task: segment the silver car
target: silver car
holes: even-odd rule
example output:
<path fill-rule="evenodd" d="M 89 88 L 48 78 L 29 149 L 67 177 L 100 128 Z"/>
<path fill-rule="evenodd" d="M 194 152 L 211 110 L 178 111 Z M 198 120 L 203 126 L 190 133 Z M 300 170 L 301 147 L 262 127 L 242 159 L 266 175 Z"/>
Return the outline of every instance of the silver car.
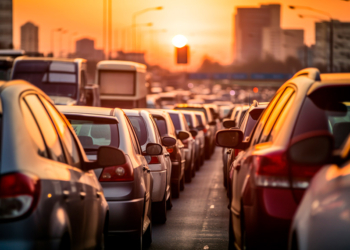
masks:
<path fill-rule="evenodd" d="M 130 110 L 124 109 L 125 114 L 127 115 L 135 131 L 143 152 L 150 168 L 153 179 L 152 204 L 153 218 L 154 219 L 161 223 L 165 223 L 167 218 L 166 213 L 167 209 L 171 209 L 172 205 L 171 196 L 171 164 L 170 155 L 165 146 L 163 146 L 162 154 L 157 156 L 151 156 L 146 154 L 146 148 L 149 143 L 155 143 L 162 144 L 162 142 L 172 140 L 175 146 L 176 141 L 174 138 L 166 137 L 161 138 L 152 115 L 147 110 Z"/>
<path fill-rule="evenodd" d="M 104 245 L 104 236 L 108 223 L 108 206 L 101 187 L 92 169 L 114 165 L 114 156 L 102 161 L 100 155 L 108 152 L 113 154 L 117 149 L 106 147 L 98 151 L 98 162 L 89 162 L 79 141 L 67 120 L 56 109 L 49 98 L 40 90 L 27 82 L 20 80 L 8 82 L 0 82 L 0 111 L 1 129 L 0 136 L 2 144 L 1 150 L 0 181 L 0 249 L 90 249 L 95 248 L 102 249 Z"/>
<path fill-rule="evenodd" d="M 172 120 L 176 130 L 177 136 L 181 130 L 183 132 L 188 134 L 188 139 L 181 141 L 184 145 L 185 161 L 186 159 L 185 168 L 185 181 L 187 182 L 191 182 L 193 176 L 194 178 L 195 174 L 195 158 L 196 144 L 195 140 L 193 136 L 197 135 L 197 131 L 192 130 L 193 135 L 191 134 L 185 116 L 180 112 L 182 111 L 168 110 L 163 110 L 165 111 L 169 114 Z"/>
<path fill-rule="evenodd" d="M 102 186 L 110 209 L 109 216 L 109 236 L 120 236 L 124 233 L 132 237 L 136 247 L 141 249 L 143 245 L 150 245 L 152 240 L 151 202 L 152 198 L 152 189 L 153 185 L 149 167 L 140 147 L 136 134 L 129 120 L 123 111 L 117 108 L 103 108 L 68 106 L 59 106 L 60 111 L 65 114 L 72 125 L 86 152 L 89 160 L 95 160 L 97 151 L 99 147 L 108 145 L 120 149 L 126 159 L 125 163 L 102 169 L 102 168 L 95 170 L 95 174 L 97 175 Z M 161 145 L 153 143 L 149 143 L 146 147 L 146 151 L 148 155 L 159 155 L 163 152 Z"/>

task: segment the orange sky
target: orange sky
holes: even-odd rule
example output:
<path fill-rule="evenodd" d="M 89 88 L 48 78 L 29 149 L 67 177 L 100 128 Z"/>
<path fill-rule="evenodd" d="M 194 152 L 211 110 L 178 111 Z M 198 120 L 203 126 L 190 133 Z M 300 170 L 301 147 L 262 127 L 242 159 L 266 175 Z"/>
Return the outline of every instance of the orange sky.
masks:
<path fill-rule="evenodd" d="M 142 49 L 153 48 L 146 57 L 151 63 L 159 64 L 172 69 L 182 69 L 174 64 L 174 49 L 171 43 L 172 37 L 178 34 L 183 34 L 188 38 L 191 51 L 191 60 L 186 70 L 194 70 L 199 66 L 205 54 L 225 65 L 232 61 L 232 32 L 233 26 L 232 19 L 236 6 L 243 6 L 257 7 L 261 3 L 272 3 L 253 0 L 145 0 L 112 0 L 113 6 L 113 35 L 119 34 L 119 39 L 114 39 L 113 48 L 122 48 L 121 35 L 126 32 L 130 32 L 130 27 L 133 13 L 148 7 L 164 6 L 164 10 L 148 12 L 138 17 L 137 23 L 153 22 L 153 27 L 140 27 L 138 33 L 142 35 Z M 102 48 L 102 0 L 13 0 L 14 22 L 14 43 L 16 49 L 20 47 L 20 26 L 29 20 L 39 26 L 39 50 L 45 53 L 50 52 L 50 35 L 52 29 L 61 27 L 69 32 L 63 36 L 62 48 L 65 54 L 73 49 L 73 41 L 78 38 L 87 37 L 95 39 L 97 48 Z M 304 10 L 289 10 L 287 5 L 297 5 L 310 6 L 328 12 L 336 19 L 343 21 L 350 21 L 350 2 L 338 0 L 284 0 L 272 2 L 282 4 L 282 13 L 281 24 L 283 28 L 305 28 L 305 42 L 309 45 L 314 43 L 314 19 L 299 19 L 297 13 L 323 16 Z M 55 48 L 58 55 L 59 36 L 56 32 Z M 166 28 L 167 32 L 152 32 L 152 37 L 149 29 L 158 30 Z M 75 36 L 71 36 L 75 32 L 79 33 Z"/>

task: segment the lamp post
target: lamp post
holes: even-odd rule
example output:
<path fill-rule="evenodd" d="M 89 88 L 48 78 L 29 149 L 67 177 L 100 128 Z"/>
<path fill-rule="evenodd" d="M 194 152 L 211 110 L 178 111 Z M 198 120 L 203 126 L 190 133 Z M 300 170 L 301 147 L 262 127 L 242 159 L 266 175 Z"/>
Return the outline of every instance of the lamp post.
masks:
<path fill-rule="evenodd" d="M 61 28 L 54 28 L 56 29 L 52 29 L 51 32 L 51 52 L 53 58 L 54 55 L 54 33 L 55 31 L 59 32 L 63 29 Z"/>
<path fill-rule="evenodd" d="M 147 12 L 155 10 L 161 10 L 164 8 L 161 6 L 157 6 L 159 7 L 153 7 L 144 9 L 134 13 L 132 19 L 132 30 L 133 28 L 132 37 L 132 44 L 133 50 L 136 50 L 136 17 Z"/>
<path fill-rule="evenodd" d="M 62 48 L 62 38 L 63 34 L 69 33 L 68 32 L 68 30 L 62 30 L 61 28 L 60 32 L 61 32 L 60 36 L 59 45 L 59 57 L 63 58 L 61 57 L 63 57 Z"/>
<path fill-rule="evenodd" d="M 294 6 L 290 5 L 289 8 L 293 10 L 298 9 L 303 9 L 308 10 L 319 13 L 328 17 L 329 19 L 330 29 L 329 36 L 329 58 L 330 72 L 333 72 L 333 36 L 334 32 L 333 27 L 333 21 L 334 21 L 331 15 L 327 12 L 312 8 L 313 7 L 303 6 Z"/>

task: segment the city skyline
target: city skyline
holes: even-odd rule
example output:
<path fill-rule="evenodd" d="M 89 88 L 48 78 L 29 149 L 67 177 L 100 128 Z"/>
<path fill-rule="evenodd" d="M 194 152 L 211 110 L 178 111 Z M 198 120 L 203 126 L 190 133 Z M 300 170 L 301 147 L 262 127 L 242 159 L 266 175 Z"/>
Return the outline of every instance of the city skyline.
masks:
<path fill-rule="evenodd" d="M 257 7 L 261 4 L 269 4 L 269 2 L 250 0 L 238 0 L 234 2 L 226 0 L 217 1 L 211 0 L 200 1 L 202 3 L 187 2 L 183 0 L 175 2 L 158 0 L 146 3 L 136 0 L 128 3 L 112 1 L 113 9 L 113 35 L 117 34 L 121 36 L 128 26 L 130 26 L 133 13 L 148 7 L 164 6 L 163 10 L 144 14 L 137 19 L 138 23 L 153 23 L 152 27 L 140 27 L 139 31 L 144 30 L 143 35 L 144 40 L 143 47 L 149 47 L 151 42 L 151 30 L 167 30 L 167 32 L 158 32 L 153 35 L 153 41 L 157 46 L 152 45 L 156 50 L 151 52 L 151 64 L 157 64 L 157 61 L 163 61 L 164 66 L 175 70 L 179 68 L 175 66 L 174 49 L 171 43 L 172 37 L 178 34 L 183 34 L 188 38 L 191 51 L 191 60 L 187 69 L 191 70 L 199 67 L 203 57 L 207 55 L 215 60 L 219 60 L 226 64 L 231 63 L 233 58 L 232 39 L 232 20 L 237 7 Z M 42 0 L 27 1 L 19 0 L 13 3 L 14 21 L 14 47 L 19 48 L 19 27 L 30 19 L 40 27 L 40 45 L 39 50 L 47 54 L 50 50 L 50 33 L 53 28 L 62 28 L 68 32 L 63 35 L 62 49 L 66 52 L 73 52 L 72 47 L 76 40 L 85 37 L 89 37 L 95 40 L 97 49 L 102 49 L 102 3 L 91 0 L 84 1 L 80 0 L 74 1 L 46 2 Z M 329 1 L 319 1 L 311 0 L 307 1 L 296 0 L 292 1 L 277 1 L 271 2 L 282 4 L 281 11 L 281 27 L 285 29 L 305 29 L 305 44 L 310 45 L 315 43 L 315 19 L 300 19 L 297 14 L 314 14 L 305 10 L 288 10 L 288 4 L 314 6 L 318 9 L 325 10 L 341 21 L 350 21 L 346 9 L 350 9 L 350 4 L 343 1 L 334 1 L 333 5 L 329 7 Z M 119 48 L 116 47 L 115 38 L 113 38 L 114 50 L 120 49 L 122 43 L 119 37 Z M 58 33 L 55 44 L 57 54 Z M 328 19 L 319 14 L 320 19 Z"/>

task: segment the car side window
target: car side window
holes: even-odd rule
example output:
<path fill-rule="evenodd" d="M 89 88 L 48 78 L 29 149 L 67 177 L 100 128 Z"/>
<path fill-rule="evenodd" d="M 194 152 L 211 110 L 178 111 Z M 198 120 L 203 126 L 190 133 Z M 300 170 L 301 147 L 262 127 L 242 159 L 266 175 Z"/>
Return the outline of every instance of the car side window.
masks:
<path fill-rule="evenodd" d="M 133 128 L 128 118 L 125 115 L 126 122 L 129 132 L 134 149 L 137 154 L 142 154 L 142 150 L 141 150 L 139 145 L 138 140 L 136 137 L 135 132 L 134 133 Z"/>
<path fill-rule="evenodd" d="M 39 100 L 38 96 L 31 94 L 33 95 L 28 95 L 24 98 L 36 120 L 42 133 L 48 149 L 51 159 L 60 162 L 66 163 L 65 155 L 64 155 L 62 147 L 60 142 L 59 137 L 50 117 L 47 112 L 43 105 Z"/>
<path fill-rule="evenodd" d="M 286 89 L 276 104 L 269 117 L 265 125 L 262 133 L 259 140 L 259 143 L 266 142 L 268 137 L 269 136 L 272 129 L 282 110 L 294 92 L 294 89 L 290 88 L 286 88 Z"/>
<path fill-rule="evenodd" d="M 293 94 L 289 99 L 287 103 L 286 103 L 275 124 L 267 139 L 267 141 L 273 141 L 275 137 L 276 137 L 284 123 L 285 120 L 292 106 L 293 102 L 295 98 L 295 94 Z"/>
<path fill-rule="evenodd" d="M 72 134 L 67 124 L 69 124 L 68 123 L 53 106 L 52 104 L 48 102 L 45 98 L 40 97 L 44 105 L 48 111 L 51 116 L 60 135 L 64 145 L 69 155 L 68 155 L 70 159 L 69 163 L 70 162 L 72 166 L 80 168 L 80 159 L 77 145 L 73 135 Z"/>
<path fill-rule="evenodd" d="M 180 116 L 184 125 L 185 129 L 185 130 L 189 132 L 190 130 L 188 126 L 188 124 L 184 115 L 182 114 L 180 114 Z"/>
<path fill-rule="evenodd" d="M 157 142 L 161 144 L 161 139 L 158 129 L 152 116 L 150 115 L 149 117 L 151 121 L 154 131 L 154 134 L 155 132 Z"/>
<path fill-rule="evenodd" d="M 32 113 L 27 105 L 23 99 L 21 101 L 21 106 L 22 112 L 26 127 L 34 143 L 34 145 L 38 154 L 39 155 L 46 158 L 49 158 L 41 131 L 40 131 L 37 123 L 32 114 Z"/>
<path fill-rule="evenodd" d="M 277 94 L 272 100 L 268 106 L 265 110 L 258 122 L 255 128 L 255 130 L 253 134 L 252 133 L 252 138 L 251 142 L 253 146 L 254 145 L 258 143 L 261 133 L 265 125 L 265 124 L 269 117 L 271 112 L 275 106 L 276 103 L 279 99 L 280 98 L 283 91 L 282 91 L 278 93 Z"/>

